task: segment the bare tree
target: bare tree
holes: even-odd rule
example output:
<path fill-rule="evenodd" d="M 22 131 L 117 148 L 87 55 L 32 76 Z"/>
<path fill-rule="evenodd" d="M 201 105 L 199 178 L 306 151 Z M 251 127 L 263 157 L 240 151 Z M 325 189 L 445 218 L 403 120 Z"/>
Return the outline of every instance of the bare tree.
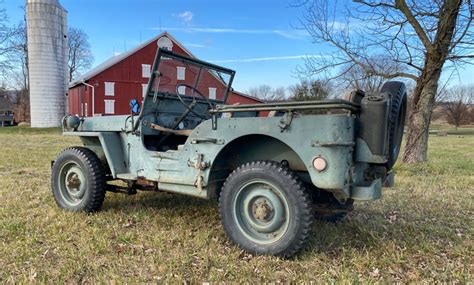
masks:
<path fill-rule="evenodd" d="M 346 88 L 362 90 L 368 92 L 376 92 L 380 90 L 387 79 L 374 73 L 367 70 L 358 65 L 354 65 L 350 63 L 345 65 L 344 65 L 340 71 L 341 75 L 337 81 L 340 82 L 346 86 Z M 398 68 L 398 64 L 394 64 L 391 60 L 383 56 L 375 56 L 366 59 L 368 64 L 375 66 L 386 73 L 390 73 L 396 71 Z"/>
<path fill-rule="evenodd" d="M 469 119 L 471 124 L 474 123 L 474 104 L 471 104 L 470 107 L 469 115 Z"/>
<path fill-rule="evenodd" d="M 9 41 L 10 53 L 9 57 L 10 61 L 14 66 L 10 71 L 9 76 L 10 78 L 9 83 L 11 87 L 16 90 L 14 100 L 13 98 L 15 117 L 16 122 L 29 122 L 30 118 L 29 82 L 28 65 L 28 51 L 27 40 L 26 15 L 18 24 L 11 27 L 11 35 Z M 19 8 L 25 13 L 25 7 L 23 6 Z"/>
<path fill-rule="evenodd" d="M 7 26 L 5 11 L 0 9 L 0 56 L 1 60 L 0 67 L 3 77 L 3 84 L 8 90 L 17 90 L 8 92 L 11 96 L 10 100 L 14 103 L 15 121 L 29 121 L 29 97 L 27 44 L 26 20 L 24 19 L 16 25 L 11 26 Z M 24 11 L 24 7 L 19 8 Z"/>
<path fill-rule="evenodd" d="M 3 80 L 8 79 L 10 72 L 14 68 L 14 64 L 11 60 L 11 54 L 13 49 L 11 45 L 11 39 L 15 31 L 8 26 L 8 19 L 5 8 L 0 8 L 0 75 Z"/>
<path fill-rule="evenodd" d="M 470 114 L 471 110 L 470 111 L 471 105 L 474 99 L 474 86 L 458 86 L 448 90 L 444 102 L 440 102 L 442 114 L 446 117 L 448 123 L 455 126 L 456 130 L 461 124 L 467 124 L 471 122 Z"/>
<path fill-rule="evenodd" d="M 76 28 L 71 27 L 68 31 L 68 39 L 69 57 L 68 61 L 69 73 L 69 81 L 71 81 L 78 77 L 82 73 L 90 68 L 94 60 L 88 40 L 88 36 L 83 30 Z"/>
<path fill-rule="evenodd" d="M 303 79 L 298 83 L 289 87 L 290 99 L 297 101 L 303 101 L 322 100 L 327 99 L 330 95 L 331 89 L 327 82 L 320 80 L 314 80 Z"/>
<path fill-rule="evenodd" d="M 285 87 L 278 87 L 273 90 L 274 97 L 277 98 L 274 100 L 283 100 L 287 98 L 287 94 L 286 89 Z"/>
<path fill-rule="evenodd" d="M 440 77 L 443 69 L 455 67 L 465 63 L 471 63 L 474 56 L 473 6 L 470 0 L 435 0 L 425 1 L 403 0 L 355 0 L 347 6 L 345 11 L 341 11 L 341 5 L 337 1 L 325 0 L 304 0 L 299 4 L 306 8 L 301 22 L 316 43 L 327 43 L 335 49 L 333 54 L 309 58 L 304 69 L 312 74 L 328 73 L 333 79 L 343 76 L 354 68 L 362 68 L 365 73 L 379 76 L 386 79 L 405 78 L 415 81 L 416 86 L 413 92 L 410 117 L 408 123 L 407 138 L 403 161 L 409 163 L 425 162 L 427 158 L 428 132 Z M 381 55 L 389 59 L 394 69 L 388 72 L 370 58 Z M 339 72 L 332 71 L 342 66 L 350 66 Z"/>
<path fill-rule="evenodd" d="M 276 101 L 283 100 L 286 98 L 286 94 L 285 89 L 284 87 L 275 88 L 275 89 L 268 85 L 263 84 L 257 87 L 251 88 L 247 91 L 248 94 L 254 97 L 261 99 L 265 101 Z"/>
<path fill-rule="evenodd" d="M 12 60 L 15 64 L 15 68 L 12 75 L 12 83 L 17 90 L 29 90 L 28 71 L 28 53 L 27 38 L 26 21 L 24 20 L 17 25 L 13 27 L 13 33 L 10 44 L 12 48 Z"/>

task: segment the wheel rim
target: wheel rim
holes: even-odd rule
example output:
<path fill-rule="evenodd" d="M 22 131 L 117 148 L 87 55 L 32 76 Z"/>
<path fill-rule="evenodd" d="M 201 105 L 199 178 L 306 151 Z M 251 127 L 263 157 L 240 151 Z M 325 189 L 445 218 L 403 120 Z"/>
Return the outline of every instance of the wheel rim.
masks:
<path fill-rule="evenodd" d="M 77 163 L 73 161 L 67 161 L 61 168 L 59 178 L 59 191 L 62 198 L 64 202 L 71 206 L 75 206 L 81 203 L 85 195 L 86 189 L 86 180 L 83 171 Z"/>
<path fill-rule="evenodd" d="M 267 244 L 272 243 L 280 239 L 285 233 L 288 228 L 289 222 L 289 209 L 288 204 L 281 190 L 267 181 L 257 180 L 247 183 L 238 189 L 233 202 L 234 220 L 239 229 L 245 237 L 259 244 Z"/>

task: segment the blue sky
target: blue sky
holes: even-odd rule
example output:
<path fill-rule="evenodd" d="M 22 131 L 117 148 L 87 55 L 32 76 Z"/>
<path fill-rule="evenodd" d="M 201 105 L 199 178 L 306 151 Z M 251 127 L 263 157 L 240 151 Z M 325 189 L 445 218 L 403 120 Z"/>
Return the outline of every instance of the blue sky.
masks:
<path fill-rule="evenodd" d="M 238 90 L 245 91 L 250 87 L 266 84 L 276 87 L 291 85 L 298 81 L 295 68 L 303 63 L 302 57 L 330 51 L 326 46 L 313 44 L 308 34 L 304 30 L 294 29 L 299 25 L 298 20 L 303 11 L 299 8 L 290 7 L 293 1 L 258 0 L 223 1 L 209 0 L 205 1 L 136 0 L 59 0 L 68 11 L 68 21 L 70 26 L 82 29 L 88 34 L 95 59 L 94 65 L 99 64 L 117 53 L 133 47 L 149 39 L 166 30 L 198 57 L 204 60 L 212 61 L 237 71 L 234 87 Z M 3 4 L 7 11 L 11 23 L 16 23 L 24 16 L 19 6 L 24 5 L 25 1 L 19 0 L 6 0 Z M 470 68 L 461 74 L 462 83 L 474 82 L 474 69 Z"/>

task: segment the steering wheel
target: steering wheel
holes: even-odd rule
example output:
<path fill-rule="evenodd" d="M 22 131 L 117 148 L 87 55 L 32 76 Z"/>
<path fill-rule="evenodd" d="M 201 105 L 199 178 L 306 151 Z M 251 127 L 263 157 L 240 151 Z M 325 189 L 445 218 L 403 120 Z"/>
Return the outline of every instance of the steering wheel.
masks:
<path fill-rule="evenodd" d="M 206 120 L 210 118 L 210 116 L 205 116 L 196 112 L 193 110 L 195 102 L 196 102 L 195 98 L 196 98 L 195 94 L 197 94 L 204 99 L 208 104 L 211 110 L 212 109 L 214 108 L 210 100 L 205 96 L 196 88 L 190 85 L 183 83 L 176 85 L 176 93 L 181 103 L 185 106 L 188 111 L 201 118 Z M 181 87 L 186 87 L 190 88 L 193 92 L 192 91 L 193 97 L 192 95 L 193 101 L 189 104 L 185 103 L 183 99 L 183 94 L 180 94 L 178 90 Z"/>

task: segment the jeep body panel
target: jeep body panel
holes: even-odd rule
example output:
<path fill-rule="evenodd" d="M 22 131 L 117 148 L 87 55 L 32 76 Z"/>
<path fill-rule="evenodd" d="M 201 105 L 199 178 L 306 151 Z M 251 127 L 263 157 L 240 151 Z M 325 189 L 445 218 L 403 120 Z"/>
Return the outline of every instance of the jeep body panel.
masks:
<path fill-rule="evenodd" d="M 193 192 L 186 194 L 201 197 L 208 197 L 206 191 L 214 170 L 218 171 L 219 161 L 215 161 L 224 150 L 237 141 L 244 151 L 232 154 L 237 164 L 257 159 L 279 161 L 287 161 L 292 169 L 308 173 L 311 181 L 317 187 L 338 192 L 346 197 L 350 197 L 350 187 L 352 183 L 352 161 L 354 146 L 354 118 L 343 114 L 339 115 L 295 115 L 287 129 L 283 130 L 280 126 L 282 117 L 257 117 L 217 118 L 217 129 L 212 129 L 212 120 L 207 120 L 195 128 L 184 144 L 178 150 L 158 151 L 150 151 L 143 145 L 140 133 L 131 131 L 131 116 L 98 117 L 84 119 L 77 132 L 65 132 L 65 135 L 73 135 L 81 137 L 85 146 L 89 148 L 105 159 L 113 177 L 131 180 L 145 179 L 159 183 L 160 189 L 170 185 L 187 185 L 193 187 Z M 262 152 L 262 147 L 252 147 L 244 148 L 246 138 L 252 138 L 257 136 L 265 142 L 266 151 Z M 318 172 L 311 162 L 318 156 L 325 158 L 329 164 L 326 170 Z M 95 142 L 89 137 L 96 137 Z M 281 145 L 286 147 L 275 148 Z"/>

